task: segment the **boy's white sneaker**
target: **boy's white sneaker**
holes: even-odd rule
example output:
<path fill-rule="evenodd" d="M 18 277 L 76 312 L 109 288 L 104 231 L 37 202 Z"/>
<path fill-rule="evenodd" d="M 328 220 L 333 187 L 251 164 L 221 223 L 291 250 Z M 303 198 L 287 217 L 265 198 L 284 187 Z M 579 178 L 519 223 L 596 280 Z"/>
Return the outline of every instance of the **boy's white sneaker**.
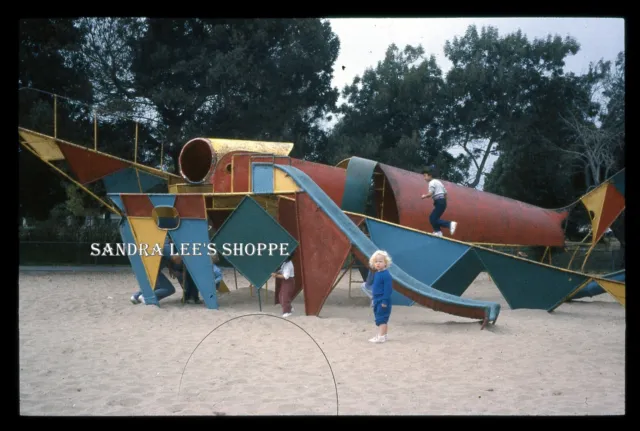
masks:
<path fill-rule="evenodd" d="M 452 220 L 450 227 L 451 236 L 452 234 L 453 236 L 457 227 L 457 222 L 453 221 Z"/>
<path fill-rule="evenodd" d="M 281 316 L 284 318 L 286 318 L 292 315 L 292 313 L 285 313 Z"/>
<path fill-rule="evenodd" d="M 439 237 L 443 237 L 441 236 L 443 235 L 441 231 L 437 231 L 439 232 L 435 232 L 434 235 Z"/>
<path fill-rule="evenodd" d="M 369 340 L 370 342 L 375 343 L 383 343 L 388 340 L 386 336 L 381 336 L 377 335 L 375 336 Z"/>
<path fill-rule="evenodd" d="M 137 298 L 136 299 L 135 294 L 131 296 L 130 301 L 134 304 L 138 304 L 139 302 Z"/>

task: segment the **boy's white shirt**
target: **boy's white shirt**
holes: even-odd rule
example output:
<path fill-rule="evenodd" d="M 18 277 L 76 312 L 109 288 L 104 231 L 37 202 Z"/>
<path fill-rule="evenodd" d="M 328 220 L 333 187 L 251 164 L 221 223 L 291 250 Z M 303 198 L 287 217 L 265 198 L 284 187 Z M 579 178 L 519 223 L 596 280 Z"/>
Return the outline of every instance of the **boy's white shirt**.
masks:
<path fill-rule="evenodd" d="M 279 272 L 283 275 L 284 279 L 288 279 L 294 277 L 294 268 L 293 263 L 290 261 L 283 264 Z"/>
<path fill-rule="evenodd" d="M 432 179 L 429 183 L 429 192 L 430 192 L 432 196 L 442 195 L 447 193 L 446 189 L 442 183 L 442 182 L 436 179 Z"/>

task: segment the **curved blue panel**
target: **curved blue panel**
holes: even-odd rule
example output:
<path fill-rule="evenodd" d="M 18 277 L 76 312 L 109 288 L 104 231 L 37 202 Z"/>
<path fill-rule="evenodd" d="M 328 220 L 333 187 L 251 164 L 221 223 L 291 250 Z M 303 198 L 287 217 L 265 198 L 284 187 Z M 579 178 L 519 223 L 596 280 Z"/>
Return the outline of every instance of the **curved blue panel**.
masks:
<path fill-rule="evenodd" d="M 203 297 L 208 309 L 218 309 L 217 296 L 214 285 L 213 264 L 206 245 L 209 243 L 208 224 L 207 220 L 195 219 L 182 219 L 179 228 L 168 232 L 174 242 L 175 252 L 181 255 L 187 270 L 191 276 Z M 182 244 L 187 244 L 187 254 L 182 255 L 181 250 Z M 200 244 L 200 248 L 194 251 L 193 244 Z"/>
<path fill-rule="evenodd" d="M 366 210 L 366 203 L 370 193 L 374 172 L 377 162 L 357 157 L 352 157 L 349 161 L 347 168 L 345 184 L 341 206 L 342 210 L 356 213 L 365 214 Z"/>

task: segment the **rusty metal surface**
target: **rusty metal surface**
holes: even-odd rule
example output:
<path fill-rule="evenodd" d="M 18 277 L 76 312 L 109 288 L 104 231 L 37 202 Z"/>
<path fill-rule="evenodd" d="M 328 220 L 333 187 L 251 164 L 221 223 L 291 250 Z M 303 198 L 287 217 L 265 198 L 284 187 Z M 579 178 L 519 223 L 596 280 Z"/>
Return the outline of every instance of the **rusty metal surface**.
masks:
<path fill-rule="evenodd" d="M 58 145 L 70 167 L 80 183 L 85 185 L 95 181 L 120 170 L 127 168 L 129 165 L 124 161 L 111 157 L 108 155 L 58 141 Z"/>
<path fill-rule="evenodd" d="M 442 219 L 458 221 L 458 225 L 454 238 L 459 241 L 518 245 L 563 246 L 565 238 L 561 223 L 567 214 L 532 206 L 508 198 L 443 181 L 448 193 L 447 209 Z M 429 232 L 433 231 L 429 221 L 429 216 L 433 208 L 433 199 L 420 199 L 421 194 L 428 194 L 428 186 L 422 175 L 386 165 L 380 164 L 382 170 L 387 178 L 395 196 L 399 219 L 396 223 L 416 229 Z M 443 235 L 450 236 L 448 229 L 443 229 Z M 395 222 L 388 218 L 385 210 L 385 220 Z"/>
<path fill-rule="evenodd" d="M 213 184 L 213 192 L 218 193 L 227 193 L 231 192 L 231 184 L 232 178 L 231 169 L 232 157 L 238 152 L 231 152 L 220 158 L 209 180 L 209 182 Z"/>
<path fill-rule="evenodd" d="M 279 199 L 277 215 L 277 220 L 283 228 L 299 242 L 300 242 L 300 238 L 296 213 L 296 202 L 288 199 Z M 301 252 L 295 252 L 293 256 L 292 261 L 294 268 L 294 293 L 292 300 L 302 291 L 304 274 L 302 270 Z M 278 295 L 282 279 L 276 279 L 275 298 L 275 304 L 279 304 Z"/>
<path fill-rule="evenodd" d="M 286 157 L 276 157 L 257 154 L 251 154 L 244 152 L 233 152 L 227 154 L 220 159 L 211 179 L 215 193 L 226 192 L 249 192 L 250 172 L 249 166 L 250 162 L 273 162 L 285 165 L 291 164 L 305 173 L 340 207 L 344 192 L 346 177 L 346 170 L 332 166 Z M 228 166 L 230 166 L 232 173 L 229 172 Z"/>
<path fill-rule="evenodd" d="M 307 315 L 319 315 L 325 301 L 333 289 L 333 285 L 351 249 L 350 241 L 328 216 L 321 210 L 307 193 L 296 194 L 296 204 L 298 225 L 300 237 L 299 253 L 301 253 L 302 269 L 304 273 L 304 292 L 305 310 Z"/>
<path fill-rule="evenodd" d="M 187 142 L 182 148 L 179 154 L 178 162 L 180 175 L 189 183 L 198 184 L 206 182 L 212 174 L 217 162 L 218 157 L 211 141 L 205 138 L 196 138 Z"/>
<path fill-rule="evenodd" d="M 207 219 L 204 195 L 177 195 L 174 206 L 178 212 L 181 219 L 186 218 Z"/>

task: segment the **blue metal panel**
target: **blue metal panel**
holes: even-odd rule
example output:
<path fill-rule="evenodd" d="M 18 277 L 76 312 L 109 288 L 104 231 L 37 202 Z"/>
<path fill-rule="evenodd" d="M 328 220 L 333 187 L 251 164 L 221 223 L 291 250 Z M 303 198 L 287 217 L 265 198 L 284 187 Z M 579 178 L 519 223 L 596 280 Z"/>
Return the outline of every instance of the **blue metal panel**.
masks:
<path fill-rule="evenodd" d="M 176 230 L 168 231 L 175 245 L 176 250 L 179 254 L 183 243 L 188 245 L 188 255 L 181 255 L 188 271 L 202 295 L 208 309 L 219 309 L 213 274 L 213 264 L 206 245 L 209 243 L 208 225 L 207 220 L 197 219 L 182 219 L 179 228 Z M 201 248 L 194 253 L 192 246 L 196 243 L 201 244 Z"/>
<path fill-rule="evenodd" d="M 252 247 L 248 250 L 243 249 L 241 254 L 233 251 L 234 244 L 250 244 L 255 247 L 261 244 L 287 244 L 286 252 L 293 253 L 299 244 L 284 228 L 251 197 L 247 196 L 241 202 L 216 233 L 213 240 L 217 248 L 226 260 L 238 270 L 252 284 L 259 290 L 284 261 L 287 256 L 282 254 L 280 249 L 258 251 Z"/>
<path fill-rule="evenodd" d="M 102 180 L 108 193 L 140 193 L 140 188 L 136 172 L 134 168 L 126 168 L 106 176 Z"/>
<path fill-rule="evenodd" d="M 273 169 L 271 165 L 268 165 L 256 163 L 252 165 L 252 188 L 254 193 L 273 193 L 274 179 Z"/>
<path fill-rule="evenodd" d="M 612 182 L 615 187 L 619 193 L 623 196 L 625 196 L 625 169 L 623 169 L 616 174 L 615 174 L 613 178 L 612 177 Z"/>
<path fill-rule="evenodd" d="M 172 194 L 160 195 L 153 194 L 149 194 L 148 196 L 154 207 L 163 206 L 174 207 L 175 203 L 176 195 Z"/>
<path fill-rule="evenodd" d="M 349 162 L 347 168 L 345 184 L 341 207 L 345 211 L 365 214 L 366 210 L 366 202 L 372 189 L 371 184 L 374 172 L 377 162 L 357 157 L 352 157 Z"/>
<path fill-rule="evenodd" d="M 467 249 L 467 251 L 445 272 L 433 283 L 432 287 L 441 291 L 457 296 L 461 296 L 476 278 L 480 272 L 484 271 L 485 267 L 472 249 Z"/>
<path fill-rule="evenodd" d="M 394 262 L 412 277 L 421 282 L 436 288 L 433 283 L 451 267 L 470 248 L 466 245 L 450 241 L 385 223 L 367 219 L 366 223 L 372 241 L 379 249 L 386 250 L 391 256 Z"/>
<path fill-rule="evenodd" d="M 167 183 L 167 180 L 161 177 L 150 174 L 138 169 L 138 173 L 141 187 L 143 192 L 148 192 L 155 187 Z"/>
<path fill-rule="evenodd" d="M 136 253 L 132 255 L 128 255 L 131 265 L 143 295 L 146 304 L 153 304 L 158 305 L 158 300 L 150 283 L 143 263 L 140 255 Z M 136 242 L 129 223 L 123 216 L 120 226 L 120 232 L 124 244 L 135 244 Z"/>
<path fill-rule="evenodd" d="M 554 267 L 544 266 L 534 262 L 486 250 L 475 248 L 475 251 L 489 273 L 511 309 L 540 309 L 551 311 L 589 280 L 589 277 L 566 271 Z"/>
<path fill-rule="evenodd" d="M 119 194 L 115 193 L 113 194 L 108 194 L 108 196 L 111 200 L 122 212 L 122 213 L 126 213 L 124 205 L 121 198 Z"/>

